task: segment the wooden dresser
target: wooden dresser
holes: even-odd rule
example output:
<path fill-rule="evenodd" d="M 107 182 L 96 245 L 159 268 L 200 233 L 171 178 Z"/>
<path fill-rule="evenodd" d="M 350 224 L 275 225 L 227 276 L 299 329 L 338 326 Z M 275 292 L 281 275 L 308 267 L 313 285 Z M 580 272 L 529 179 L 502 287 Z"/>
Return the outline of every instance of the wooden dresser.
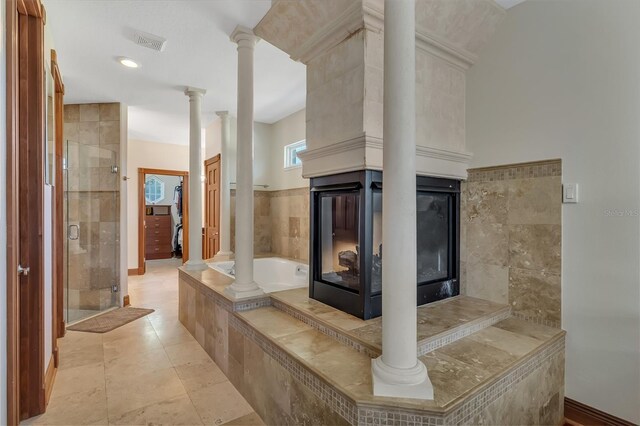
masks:
<path fill-rule="evenodd" d="M 172 258 L 172 235 L 171 216 L 168 214 L 147 214 L 145 217 L 146 226 L 145 239 L 145 259 L 148 260 Z M 153 213 L 155 209 L 147 209 L 147 213 Z"/>

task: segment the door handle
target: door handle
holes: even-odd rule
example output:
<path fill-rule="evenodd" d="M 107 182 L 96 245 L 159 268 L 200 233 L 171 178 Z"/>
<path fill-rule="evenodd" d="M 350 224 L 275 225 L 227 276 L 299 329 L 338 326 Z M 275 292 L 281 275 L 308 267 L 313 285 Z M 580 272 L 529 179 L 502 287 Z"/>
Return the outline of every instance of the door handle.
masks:
<path fill-rule="evenodd" d="M 68 239 L 71 240 L 78 240 L 79 236 L 79 225 L 73 224 L 74 225 L 69 225 L 68 232 Z M 75 233 L 74 231 L 75 229 Z"/>
<path fill-rule="evenodd" d="M 28 275 L 30 271 L 30 267 L 23 267 L 20 265 L 18 265 L 18 275 L 28 276 Z"/>

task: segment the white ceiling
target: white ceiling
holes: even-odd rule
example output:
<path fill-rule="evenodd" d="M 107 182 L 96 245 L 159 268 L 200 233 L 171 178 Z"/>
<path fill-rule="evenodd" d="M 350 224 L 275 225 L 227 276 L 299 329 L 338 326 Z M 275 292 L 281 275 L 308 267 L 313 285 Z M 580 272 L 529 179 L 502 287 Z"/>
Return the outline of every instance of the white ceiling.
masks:
<path fill-rule="evenodd" d="M 235 115 L 237 58 L 236 45 L 229 41 L 229 35 L 238 24 L 253 28 L 270 8 L 270 0 L 128 0 L 124 1 L 82 0 L 45 0 L 47 15 L 66 89 L 64 103 L 120 102 L 129 105 L 129 137 L 167 143 L 188 144 L 188 99 L 183 92 L 186 85 L 208 90 L 203 101 L 203 124 L 208 125 L 215 117 L 215 111 L 226 110 Z M 288 55 L 262 40 L 256 46 L 254 67 L 255 83 L 254 108 L 256 121 L 271 123 L 305 107 L 305 66 L 291 60 Z M 162 36 L 168 40 L 162 53 L 133 44 L 130 36 L 135 29 Z M 137 69 L 127 69 L 116 61 L 119 56 L 131 57 L 142 66 Z M 525 0 L 496 0 L 506 9 Z"/>
<path fill-rule="evenodd" d="M 47 16 L 65 85 L 65 103 L 120 102 L 129 105 L 129 137 L 168 143 L 188 144 L 188 99 L 184 94 L 185 85 L 208 90 L 203 100 L 203 124 L 207 126 L 215 117 L 215 111 L 228 110 L 235 116 L 237 59 L 236 45 L 229 40 L 229 35 L 238 24 L 253 28 L 270 8 L 270 0 L 190 0 L 168 1 L 129 0 L 124 1 L 66 0 L 44 0 Z M 271 123 L 305 107 L 306 79 L 305 66 L 290 59 L 288 55 L 264 41 L 259 41 L 255 51 L 255 121 Z M 168 40 L 164 52 L 157 52 L 134 44 L 130 39 L 134 29 L 162 36 Z M 142 66 L 137 69 L 126 69 L 115 60 L 121 56 L 131 57 Z"/>

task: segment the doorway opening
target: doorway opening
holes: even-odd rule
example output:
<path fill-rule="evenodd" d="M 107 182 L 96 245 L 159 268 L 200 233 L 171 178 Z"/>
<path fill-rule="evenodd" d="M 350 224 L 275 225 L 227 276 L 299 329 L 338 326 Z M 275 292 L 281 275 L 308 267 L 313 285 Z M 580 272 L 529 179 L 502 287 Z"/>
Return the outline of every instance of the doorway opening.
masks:
<path fill-rule="evenodd" d="M 145 264 L 147 260 L 180 258 L 184 264 L 188 259 L 188 193 L 189 177 L 188 172 L 171 170 L 138 168 L 138 275 L 144 274 L 146 269 Z"/>

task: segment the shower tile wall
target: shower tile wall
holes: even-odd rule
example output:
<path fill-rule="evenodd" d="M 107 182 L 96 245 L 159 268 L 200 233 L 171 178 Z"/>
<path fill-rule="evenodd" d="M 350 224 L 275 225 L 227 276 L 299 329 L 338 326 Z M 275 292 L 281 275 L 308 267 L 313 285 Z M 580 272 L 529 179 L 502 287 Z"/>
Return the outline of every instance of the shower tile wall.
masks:
<path fill-rule="evenodd" d="M 68 295 L 67 308 L 85 311 L 94 311 L 106 309 L 118 303 L 117 293 L 112 292 L 112 285 L 119 283 L 119 244 L 120 172 L 112 172 L 112 166 L 119 165 L 120 141 L 120 103 L 106 104 L 65 105 L 64 116 L 64 138 L 67 143 L 67 175 L 65 192 L 67 199 L 68 225 L 78 225 L 80 237 L 76 240 L 68 240 Z"/>
<path fill-rule="evenodd" d="M 560 327 L 561 313 L 561 206 L 562 188 L 560 159 L 469 170 L 468 179 L 462 186 L 461 213 L 461 292 L 468 295 L 511 305 L 514 315 L 534 322 L 556 327 Z"/>

